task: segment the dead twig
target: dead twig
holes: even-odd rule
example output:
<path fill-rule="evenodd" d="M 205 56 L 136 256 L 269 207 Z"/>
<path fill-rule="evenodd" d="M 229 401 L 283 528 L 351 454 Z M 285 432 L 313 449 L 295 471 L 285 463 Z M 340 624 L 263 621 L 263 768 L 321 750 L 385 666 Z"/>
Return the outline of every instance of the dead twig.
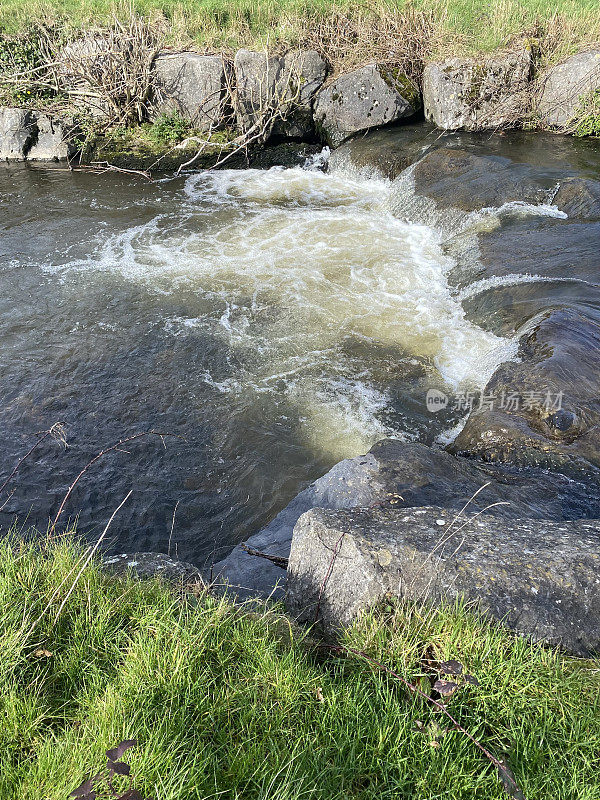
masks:
<path fill-rule="evenodd" d="M 219 148 L 216 161 L 210 169 L 216 169 L 241 152 L 247 152 L 252 145 L 265 144 L 277 123 L 285 121 L 301 99 L 303 82 L 302 67 L 298 64 L 287 70 L 286 74 L 272 82 L 269 72 L 270 66 L 269 52 L 265 50 L 265 73 L 256 86 L 249 89 L 235 85 L 227 74 L 223 108 L 230 107 L 236 110 L 238 126 L 242 128 L 242 133 L 229 142 L 218 145 L 210 141 L 211 127 L 206 139 L 200 139 L 200 147 L 195 154 L 178 168 L 177 175 L 197 162 L 210 146 Z"/>
<path fill-rule="evenodd" d="M 450 712 L 444 703 L 431 697 L 417 686 L 387 666 L 379 662 L 364 652 L 344 645 L 329 645 L 322 642 L 321 647 L 337 653 L 350 653 L 365 660 L 373 666 L 398 680 L 413 693 L 418 695 L 433 705 L 440 711 L 452 722 L 455 729 L 467 737 L 485 756 L 495 767 L 506 791 L 515 800 L 526 800 L 523 793 L 505 762 L 497 758 L 463 726 L 457 720 Z"/>
<path fill-rule="evenodd" d="M 79 473 L 68 489 L 63 499 L 56 515 L 50 527 L 49 536 L 53 534 L 59 519 L 63 512 L 65 506 L 78 482 L 83 476 L 96 462 L 109 453 L 122 449 L 123 445 L 143 437 L 150 436 L 158 436 L 162 439 L 166 436 L 172 436 L 175 434 L 163 433 L 152 430 L 151 431 L 141 432 L 120 440 L 111 446 L 100 451 Z"/>
<path fill-rule="evenodd" d="M 278 567 L 287 570 L 288 564 L 288 558 L 265 553 L 254 549 L 242 543 L 242 549 L 250 555 L 266 559 Z"/>
<path fill-rule="evenodd" d="M 116 166 L 106 161 L 93 161 L 88 167 L 80 168 L 75 168 L 81 171 L 90 171 L 98 173 L 113 172 L 139 176 L 142 177 L 150 182 L 154 182 L 150 172 L 145 170 L 129 169 Z"/>
<path fill-rule="evenodd" d="M 0 494 L 16 474 L 23 463 L 35 450 L 41 444 L 50 436 L 59 441 L 66 447 L 66 441 L 63 423 L 57 422 L 47 430 L 40 433 L 38 439 L 25 455 L 21 457 L 12 471 L 0 487 Z"/>

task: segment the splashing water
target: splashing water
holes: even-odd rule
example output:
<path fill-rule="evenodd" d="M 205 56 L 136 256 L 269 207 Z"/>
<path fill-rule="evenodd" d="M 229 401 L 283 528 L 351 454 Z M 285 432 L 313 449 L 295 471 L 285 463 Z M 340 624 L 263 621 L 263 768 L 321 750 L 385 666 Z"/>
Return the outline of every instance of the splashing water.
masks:
<path fill-rule="evenodd" d="M 439 237 L 430 227 L 402 222 L 393 213 L 395 187 L 386 180 L 357 178 L 310 169 L 275 169 L 267 170 L 228 170 L 193 175 L 186 180 L 176 210 L 168 209 L 146 223 L 107 237 L 90 257 L 68 261 L 61 269 L 109 271 L 158 293 L 194 292 L 201 299 L 204 313 L 191 318 L 174 317 L 166 321 L 166 329 L 177 336 L 199 327 L 223 338 L 235 358 L 236 368 L 224 379 L 205 372 L 206 381 L 223 393 L 284 392 L 296 408 L 312 439 L 341 457 L 358 453 L 392 430 L 379 417 L 386 404 L 386 388 L 369 382 L 367 370 L 353 368 L 340 346 L 350 339 L 393 350 L 399 359 L 420 358 L 451 388 L 483 387 L 498 363 L 514 356 L 516 342 L 491 335 L 467 320 L 458 299 L 453 298 L 445 278 L 454 263 L 442 253 Z"/>

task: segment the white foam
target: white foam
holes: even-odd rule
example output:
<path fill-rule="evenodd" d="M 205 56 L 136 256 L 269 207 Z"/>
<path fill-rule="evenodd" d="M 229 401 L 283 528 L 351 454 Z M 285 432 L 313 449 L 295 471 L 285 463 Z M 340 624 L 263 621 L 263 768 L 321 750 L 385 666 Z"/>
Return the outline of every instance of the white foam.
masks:
<path fill-rule="evenodd" d="M 538 275 L 524 274 L 515 273 L 502 276 L 497 276 L 477 281 L 463 288 L 457 296 L 462 301 L 475 296 L 491 289 L 506 286 L 513 286 L 522 284 L 552 281 L 556 279 Z"/>
<path fill-rule="evenodd" d="M 399 354 L 426 359 L 435 365 L 450 388 L 483 387 L 499 363 L 515 357 L 517 340 L 498 337 L 467 321 L 459 298 L 453 296 L 446 278 L 455 263 L 442 252 L 440 234 L 427 225 L 404 222 L 395 215 L 398 201 L 397 185 L 383 179 L 324 173 L 318 169 L 270 169 L 202 172 L 186 179 L 182 193 L 150 221 L 110 236 L 100 235 L 90 256 L 60 264 L 57 268 L 105 272 L 145 286 L 150 292 L 195 295 L 205 312 L 189 318 L 170 318 L 164 325 L 174 335 L 192 335 L 200 328 L 221 339 L 235 355 L 236 373 L 230 380 L 215 379 L 208 370 L 203 379 L 220 392 L 280 393 L 297 406 L 312 436 L 343 455 L 359 452 L 390 431 L 380 419 L 389 401 L 385 391 L 349 373 L 339 344 L 349 336 L 397 349 Z"/>
<path fill-rule="evenodd" d="M 544 216 L 562 219 L 566 219 L 568 215 L 564 212 L 559 210 L 556 206 L 546 203 L 533 204 L 521 201 L 511 201 L 505 203 L 498 207 L 486 207 L 478 211 L 470 213 L 473 221 L 477 221 L 480 217 L 492 216 L 501 218 L 509 216 L 523 217 L 540 216 Z"/>
<path fill-rule="evenodd" d="M 322 170 L 328 165 L 330 158 L 331 152 L 329 147 L 324 147 L 322 150 L 306 158 L 303 168 L 308 170 L 317 169 Z"/>

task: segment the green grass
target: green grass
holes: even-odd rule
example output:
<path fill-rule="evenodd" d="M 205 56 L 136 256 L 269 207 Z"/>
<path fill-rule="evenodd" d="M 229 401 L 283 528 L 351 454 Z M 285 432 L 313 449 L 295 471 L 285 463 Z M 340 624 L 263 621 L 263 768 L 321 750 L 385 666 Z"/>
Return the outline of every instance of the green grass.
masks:
<path fill-rule="evenodd" d="M 579 98 L 579 105 L 573 119 L 567 126 L 567 131 L 578 137 L 588 137 L 586 136 L 600 137 L 600 90 L 597 89 Z"/>
<path fill-rule="evenodd" d="M 407 694 L 399 682 L 355 657 L 321 656 L 275 611 L 251 612 L 204 594 L 189 604 L 160 583 L 108 578 L 94 563 L 87 567 L 69 596 L 81 551 L 74 543 L 29 545 L 0 543 L 0 708 L 0 799 L 60 800 L 105 763 L 104 751 L 126 738 L 136 738 L 139 745 L 126 754 L 136 786 L 149 799 L 225 798 L 370 800 L 479 798 L 493 800 L 505 797 L 493 768 L 461 732 L 438 733 L 447 720 L 424 702 Z M 597 757 L 600 749 L 599 664 L 567 658 L 526 642 L 458 608 L 430 612 L 392 607 L 366 618 L 345 636 L 347 644 L 364 650 L 412 680 L 424 675 L 420 659 L 428 646 L 441 658 L 458 658 L 481 683 L 459 689 L 449 706 L 461 723 L 498 756 L 505 757 L 529 800 L 597 800 L 600 794 Z"/>
<path fill-rule="evenodd" d="M 199 146 L 192 137 L 198 136 L 203 141 L 208 134 L 195 130 L 177 115 L 162 115 L 153 123 L 145 123 L 132 127 L 116 127 L 99 136 L 92 130 L 91 148 L 84 151 L 84 162 L 96 161 L 107 162 L 120 168 L 148 170 L 152 172 L 173 171 L 196 154 Z M 196 168 L 208 168 L 213 166 L 216 161 L 227 153 L 227 145 L 235 135 L 227 129 L 210 133 L 210 142 L 215 143 L 207 146 L 201 157 L 195 162 Z M 189 144 L 182 148 L 175 147 L 188 136 L 192 138 Z"/>
<path fill-rule="evenodd" d="M 261 47 L 268 43 L 286 42 L 290 44 L 301 42 L 308 30 L 330 17 L 334 8 L 353 18 L 367 19 L 371 13 L 401 14 L 411 9 L 432 12 L 439 34 L 438 50 L 452 52 L 458 50 L 487 51 L 502 47 L 513 37 L 525 31 L 532 32 L 541 25 L 542 31 L 550 26 L 552 35 L 564 39 L 566 49 L 574 49 L 600 39 L 600 23 L 597 0 L 412 0 L 374 0 L 365 4 L 358 0 L 192 0 L 132 0 L 132 5 L 139 13 L 163 21 L 172 43 L 214 48 L 249 45 Z M 115 8 L 115 0 L 0 0 L 0 28 L 11 34 L 24 30 L 33 22 L 67 21 L 73 27 L 103 24 L 110 20 Z M 120 16 L 126 15 L 130 5 L 121 6 Z"/>

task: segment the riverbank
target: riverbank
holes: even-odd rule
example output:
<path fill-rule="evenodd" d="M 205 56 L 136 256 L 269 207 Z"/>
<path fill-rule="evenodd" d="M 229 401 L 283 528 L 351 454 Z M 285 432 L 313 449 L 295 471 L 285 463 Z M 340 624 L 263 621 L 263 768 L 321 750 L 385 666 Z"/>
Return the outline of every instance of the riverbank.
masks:
<path fill-rule="evenodd" d="M 477 4 L 466 4 L 461 17 L 458 7 L 376 7 L 366 12 L 349 7 L 317 10 L 271 9 L 265 43 L 259 17 L 247 16 L 245 32 L 235 27 L 236 16 L 227 16 L 216 7 L 206 14 L 204 36 L 177 35 L 174 16 L 122 14 L 105 21 L 100 7 L 83 28 L 65 18 L 60 6 L 46 8 L 49 23 L 5 29 L 0 38 L 0 158 L 10 160 L 70 160 L 73 164 L 94 161 L 115 166 L 128 161 L 144 171 L 220 165 L 271 142 L 286 140 L 316 142 L 335 147 L 354 135 L 391 124 L 424 118 L 443 130 L 501 130 L 516 128 L 549 130 L 581 136 L 600 135 L 600 24 L 584 3 L 568 5 L 554 14 L 538 4 L 527 5 L 519 14 L 506 3 L 475 15 Z M 223 36 L 233 36 L 234 47 L 216 42 L 214 22 Z M 460 33 L 455 23 L 471 21 L 469 36 Z M 135 157 L 141 141 L 145 152 Z M 193 16 L 184 18 L 193 30 Z M 108 158 L 116 152 L 118 164 Z"/>
<path fill-rule="evenodd" d="M 475 793 L 490 800 L 506 797 L 495 767 L 431 703 L 413 696 L 398 680 L 359 657 L 325 652 L 274 608 L 236 608 L 199 587 L 186 596 L 159 582 L 109 577 L 94 560 L 82 570 L 84 553 L 72 538 L 33 544 L 5 540 L 0 546 L 0 667 L 3 676 L 0 789 L 3 800 L 61 800 L 106 764 L 105 751 L 130 738 L 138 743 L 120 756 L 131 768 L 131 781 L 142 797 L 178 800 L 218 795 L 251 800 L 406 798 L 470 797 Z M 442 677 L 460 685 L 444 699 L 452 715 L 497 758 L 504 759 L 525 797 L 553 800 L 595 800 L 599 789 L 595 758 L 600 744 L 597 663 L 570 658 L 518 639 L 497 625 L 486 623 L 463 608 L 428 610 L 387 604 L 345 633 L 341 644 L 364 652 L 436 698 L 431 684 Z M 441 673 L 447 660 L 458 661 L 473 680 Z M 117 779 L 125 789 L 129 779 Z"/>
<path fill-rule="evenodd" d="M 201 172 L 151 183 L 120 173 L 98 177 L 54 166 L 3 165 L 4 247 L 15 259 L 4 268 L 3 320 L 16 354 L 4 371 L 7 396 L 1 412 L 7 474 L 30 447 L 37 432 L 65 419 L 70 446 L 64 454 L 51 440 L 42 443 L 28 471 L 21 471 L 2 510 L 5 525 L 26 514 L 39 529 L 54 515 L 68 486 L 102 448 L 151 428 L 172 433 L 164 450 L 153 440 L 144 441 L 142 474 L 134 457 L 114 454 L 98 464 L 69 501 L 66 513 L 79 515 L 81 530 L 92 536 L 124 495 L 136 488 L 113 531 L 112 553 L 162 552 L 191 563 L 242 592 L 267 597 L 284 584 L 314 620 L 319 603 L 323 623 L 343 623 L 391 592 L 408 591 L 392 579 L 412 566 L 411 515 L 418 512 L 445 578 L 441 587 L 426 581 L 434 606 L 440 590 L 452 600 L 457 584 L 446 577 L 460 567 L 461 591 L 518 632 L 582 655 L 600 649 L 597 530 L 600 517 L 597 246 L 600 206 L 597 148 L 593 140 L 519 131 L 493 136 L 462 132 L 442 134 L 429 124 L 391 126 L 354 139 L 331 153 L 326 172 L 323 159 L 302 159 L 305 168 Z M 303 549 L 316 529 L 345 542 L 331 571 L 316 548 Z M 277 558 L 279 566 L 247 553 L 240 543 Z M 66 357 L 56 364 L 46 357 L 48 343 Z M 395 515 L 397 537 L 389 544 L 390 511 Z M 345 574 L 356 573 L 349 598 Z M 341 513 L 322 519 L 314 508 Z M 528 558 L 521 558 L 523 538 L 529 539 Z M 378 544 L 361 554 L 365 537 Z M 445 406 L 429 408 L 431 394 Z"/>

